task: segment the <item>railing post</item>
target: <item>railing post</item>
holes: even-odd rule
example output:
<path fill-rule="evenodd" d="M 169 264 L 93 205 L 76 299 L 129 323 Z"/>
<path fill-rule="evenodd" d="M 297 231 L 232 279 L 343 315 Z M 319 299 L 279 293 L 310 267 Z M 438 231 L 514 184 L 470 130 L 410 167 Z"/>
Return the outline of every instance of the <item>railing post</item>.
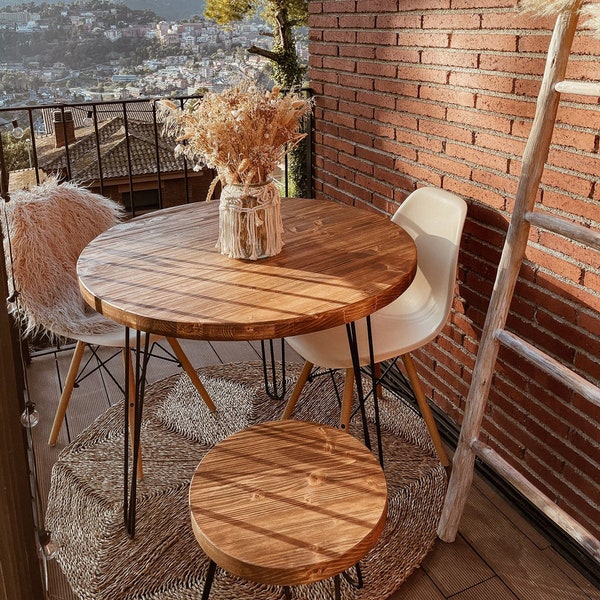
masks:
<path fill-rule="evenodd" d="M 3 245 L 0 244 L 0 508 L 0 592 L 0 600 L 39 600 L 44 597 L 41 579 L 40 566 L 36 545 L 24 430 L 20 423 L 20 415 L 22 408 L 22 380 L 16 335 L 7 310 L 8 290 Z M 2 162 L 2 193 L 5 194 L 4 181 L 5 166 Z"/>
<path fill-rule="evenodd" d="M 3 142 L 2 137 L 0 132 L 0 197 L 8 201 L 9 174 L 6 165 L 4 155 Z"/>

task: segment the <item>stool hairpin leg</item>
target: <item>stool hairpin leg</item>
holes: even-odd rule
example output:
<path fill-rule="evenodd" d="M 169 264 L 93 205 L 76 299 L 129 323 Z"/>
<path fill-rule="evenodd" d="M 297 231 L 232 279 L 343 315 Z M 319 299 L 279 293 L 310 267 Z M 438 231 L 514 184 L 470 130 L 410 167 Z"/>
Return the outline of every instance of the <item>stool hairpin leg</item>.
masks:
<path fill-rule="evenodd" d="M 343 571 L 342 575 L 347 582 L 353 587 L 357 589 L 361 589 L 364 585 L 363 581 L 362 574 L 359 563 L 356 563 L 355 567 L 356 573 L 356 579 L 354 579 L 349 575 L 347 571 Z"/>
<path fill-rule="evenodd" d="M 335 600 L 341 600 L 341 594 L 340 577 L 338 573 L 334 577 L 334 596 Z"/>
<path fill-rule="evenodd" d="M 126 388 L 124 445 L 124 514 L 126 527 L 129 535 L 132 539 L 135 534 L 137 479 L 137 468 L 140 455 L 140 448 L 141 426 L 145 388 L 146 373 L 149 356 L 149 335 L 145 336 L 144 348 L 141 352 L 141 333 L 136 330 L 136 356 L 134 374 L 135 381 L 134 410 L 134 423 L 131 480 L 130 489 L 128 494 L 129 447 L 128 432 L 130 426 L 129 419 L 129 389 L 130 381 L 129 368 L 126 368 L 125 382 Z M 127 356 L 130 357 L 129 327 L 125 332 L 126 337 L 125 346 Z"/>
<path fill-rule="evenodd" d="M 265 341 L 261 339 L 261 347 L 263 367 L 263 371 L 265 390 L 268 396 L 277 400 L 281 400 L 285 397 L 286 391 L 285 356 L 285 341 L 282 337 L 281 342 L 281 380 L 278 384 L 276 364 L 274 350 L 274 344 L 272 339 L 268 340 L 270 353 L 270 367 L 272 384 L 270 384 L 267 363 L 267 358 L 265 348 Z"/>
<path fill-rule="evenodd" d="M 208 568 L 206 576 L 201 600 L 208 600 L 210 593 L 216 570 L 216 564 L 211 558 Z"/>
<path fill-rule="evenodd" d="M 346 325 L 350 353 L 351 355 L 357 390 L 358 399 L 363 425 L 364 441 L 367 448 L 371 449 L 371 444 L 365 407 L 365 401 L 362 383 L 362 380 L 358 350 L 358 344 L 355 323 L 351 322 Z"/>

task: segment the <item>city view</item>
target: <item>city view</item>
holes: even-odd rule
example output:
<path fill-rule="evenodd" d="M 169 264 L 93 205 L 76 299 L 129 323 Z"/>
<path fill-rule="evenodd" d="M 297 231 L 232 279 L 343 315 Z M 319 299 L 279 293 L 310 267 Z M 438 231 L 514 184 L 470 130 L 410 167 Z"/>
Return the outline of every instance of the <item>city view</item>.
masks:
<path fill-rule="evenodd" d="M 270 48 L 270 38 L 264 34 L 265 24 L 257 17 L 223 28 L 202 16 L 202 3 L 197 3 L 198 14 L 170 21 L 147 9 L 141 10 L 101 0 L 70 4 L 29 3 L 0 8 L 0 107 L 76 102 L 96 102 L 169 96 L 185 96 L 208 90 L 220 90 L 246 75 L 268 86 L 269 78 L 269 61 L 245 49 L 254 46 Z M 306 32 L 298 31 L 297 53 L 303 62 L 307 60 Z M 173 7 L 173 13 L 181 12 L 183 7 Z"/>

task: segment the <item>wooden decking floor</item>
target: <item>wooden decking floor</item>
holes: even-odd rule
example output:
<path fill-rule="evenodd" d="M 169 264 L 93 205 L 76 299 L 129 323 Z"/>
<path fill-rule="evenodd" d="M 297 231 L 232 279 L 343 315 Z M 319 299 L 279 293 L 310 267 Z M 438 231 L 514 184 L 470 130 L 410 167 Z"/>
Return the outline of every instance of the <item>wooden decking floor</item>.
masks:
<path fill-rule="evenodd" d="M 449 544 L 438 540 L 421 565 L 389 600 L 600 600 L 600 591 L 556 552 L 548 540 L 513 508 L 494 488 L 476 476 L 456 541 Z M 58 353 L 37 356 L 32 360 L 27 376 L 31 400 L 35 402 L 40 413 L 40 424 L 32 430 L 40 495 L 44 501 L 47 496 L 52 466 L 59 452 L 68 442 L 64 425 L 56 447 L 50 449 L 46 442 L 60 392 L 58 372 L 64 381 L 71 354 L 70 350 Z M 70 433 L 72 439 L 108 407 L 107 392 L 114 400 L 121 400 L 116 386 L 108 380 L 101 381 L 97 373 L 83 381 L 74 393 L 71 407 L 68 412 Z M 198 366 L 260 359 L 260 344 L 236 343 L 181 342 L 193 364 Z M 48 598 L 55 600 L 72 600 L 76 598 L 55 561 L 48 561 Z M 148 380 L 155 381 L 176 372 L 179 368 L 170 362 L 153 360 Z M 285 360 L 301 360 L 288 349 Z"/>

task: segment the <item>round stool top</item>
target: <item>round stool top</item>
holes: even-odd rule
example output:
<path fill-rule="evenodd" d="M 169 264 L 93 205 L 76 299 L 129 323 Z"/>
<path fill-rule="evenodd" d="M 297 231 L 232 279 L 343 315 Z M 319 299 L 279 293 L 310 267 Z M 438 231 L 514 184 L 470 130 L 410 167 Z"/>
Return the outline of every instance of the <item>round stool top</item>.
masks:
<path fill-rule="evenodd" d="M 352 567 L 374 546 L 384 528 L 387 509 L 387 487 L 384 474 L 377 460 L 363 444 L 346 432 L 324 425 L 293 420 L 282 420 L 252 426 L 225 439 L 206 454 L 193 476 L 190 489 L 190 505 L 193 530 L 202 549 L 219 566 L 237 576 L 260 583 L 279 585 L 298 585 L 329 578 Z"/>

